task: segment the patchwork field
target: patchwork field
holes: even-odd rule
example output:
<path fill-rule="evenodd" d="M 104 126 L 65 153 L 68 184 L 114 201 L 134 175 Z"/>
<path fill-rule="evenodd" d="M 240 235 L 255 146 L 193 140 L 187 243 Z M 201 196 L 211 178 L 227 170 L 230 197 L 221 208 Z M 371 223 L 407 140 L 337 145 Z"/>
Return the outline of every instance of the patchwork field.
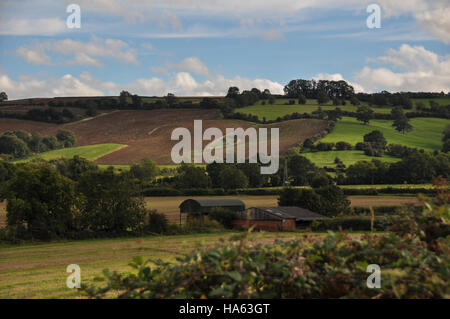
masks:
<path fill-rule="evenodd" d="M 60 125 L 4 118 L 0 119 L 0 133 L 9 130 L 25 130 L 29 132 L 38 132 L 44 135 L 53 135 L 62 128 L 74 131 L 77 137 L 77 146 L 82 146 L 102 144 L 119 144 L 129 146 L 103 156 L 95 160 L 96 163 L 108 165 L 112 164 L 125 165 L 134 163 L 145 157 L 149 157 L 159 164 L 172 164 L 170 153 L 173 146 L 178 141 L 171 141 L 171 132 L 178 127 L 184 127 L 193 132 L 194 119 L 203 119 L 203 129 L 210 127 L 216 127 L 225 132 L 227 127 L 236 128 L 261 127 L 252 123 L 243 121 L 221 119 L 216 110 L 193 110 L 181 109 L 179 110 L 125 111 L 119 111 L 74 123 Z M 280 131 L 280 152 L 282 153 L 301 142 L 305 139 L 322 131 L 327 126 L 326 121 L 316 120 L 294 120 L 264 126 L 268 127 L 278 127 Z M 65 149 L 64 152 L 71 152 Z"/>

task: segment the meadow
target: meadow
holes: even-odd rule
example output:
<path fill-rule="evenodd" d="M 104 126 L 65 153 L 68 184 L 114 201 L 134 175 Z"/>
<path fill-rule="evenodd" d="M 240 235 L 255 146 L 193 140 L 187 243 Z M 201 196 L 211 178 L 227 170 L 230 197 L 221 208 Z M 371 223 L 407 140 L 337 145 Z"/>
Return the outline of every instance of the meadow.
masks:
<path fill-rule="evenodd" d="M 303 153 L 300 155 L 304 156 L 314 163 L 316 166 L 321 167 L 327 166 L 328 167 L 335 167 L 334 159 L 338 158 L 347 166 L 354 164 L 359 161 L 370 161 L 376 157 L 366 156 L 363 151 L 355 150 L 349 150 L 347 151 L 333 151 L 313 152 Z M 385 162 L 390 163 L 400 161 L 401 159 L 386 155 L 380 157 L 375 158 Z"/>
<path fill-rule="evenodd" d="M 348 142 L 354 146 L 357 142 L 363 142 L 364 135 L 372 131 L 377 130 L 381 131 L 386 139 L 388 144 L 399 144 L 414 148 L 423 149 L 429 152 L 441 149 L 443 132 L 446 126 L 450 124 L 450 121 L 446 119 L 430 118 L 412 118 L 409 123 L 413 126 L 413 130 L 404 134 L 397 131 L 392 126 L 392 121 L 388 120 L 371 120 L 369 124 L 365 125 L 351 117 L 343 117 L 337 124 L 332 132 L 319 141 L 321 142 L 336 143 L 342 141 Z M 345 151 L 310 152 L 302 154 L 320 167 L 329 166 L 333 166 L 336 156 L 347 166 L 362 160 L 371 161 L 374 157 L 366 156 L 363 151 L 353 150 Z M 375 157 L 381 161 L 392 163 L 400 160 L 400 158 L 395 158 L 385 154 L 382 157 Z"/>
<path fill-rule="evenodd" d="M 368 125 L 364 125 L 354 118 L 348 117 L 344 117 L 338 121 L 333 131 L 320 141 L 325 142 L 331 142 L 335 143 L 340 141 L 344 141 L 354 145 L 359 142 L 363 142 L 363 136 L 371 131 L 378 130 L 382 132 L 388 143 L 399 144 L 415 148 L 423 149 L 430 152 L 441 149 L 442 143 L 443 132 L 446 126 L 450 124 L 450 120 L 434 118 L 412 118 L 409 123 L 413 126 L 413 130 L 404 134 L 395 130 L 392 126 L 393 121 L 387 120 L 371 120 Z"/>
<path fill-rule="evenodd" d="M 312 113 L 313 111 L 317 111 L 319 106 L 321 107 L 323 111 L 329 110 L 333 110 L 337 107 L 341 108 L 344 111 L 353 112 L 357 112 L 357 106 L 351 105 L 349 101 L 346 101 L 346 105 L 334 106 L 331 101 L 322 105 L 318 105 L 317 100 L 311 99 L 307 100 L 306 104 L 302 105 L 298 104 L 298 99 L 295 99 L 295 105 L 285 105 L 290 99 L 283 98 L 281 99 L 276 99 L 273 105 L 268 104 L 266 100 L 265 105 L 262 104 L 262 101 L 258 101 L 253 105 L 237 109 L 236 112 L 255 115 L 261 120 L 265 117 L 268 120 L 275 120 L 279 117 L 282 117 L 296 112 L 301 114 L 306 113 Z M 426 107 L 429 107 L 430 99 L 441 105 L 450 105 L 450 98 L 444 97 L 446 98 L 422 99 L 412 99 L 413 107 L 411 110 L 405 110 L 406 113 L 416 111 L 416 104 L 419 102 L 423 102 Z M 374 113 L 387 114 L 391 113 L 391 107 L 373 107 Z M 369 105 L 365 102 L 361 102 L 361 105 Z"/>
<path fill-rule="evenodd" d="M 219 243 L 220 238 L 226 238 L 236 233 L 234 232 L 168 236 L 157 236 L 137 238 L 128 238 L 106 239 L 30 244 L 0 247 L 0 298 L 83 298 L 84 296 L 81 292 L 66 287 L 66 279 L 68 275 L 65 268 L 72 263 L 80 266 L 82 284 L 93 284 L 95 278 L 101 275 L 102 270 L 106 268 L 119 271 L 130 271 L 128 264 L 135 256 L 141 256 L 145 259 L 173 261 L 178 257 L 187 254 L 196 249 L 209 247 Z M 254 239 L 258 242 L 271 243 L 277 239 L 291 239 L 315 236 L 322 236 L 321 234 L 301 233 L 280 233 L 262 233 Z"/>

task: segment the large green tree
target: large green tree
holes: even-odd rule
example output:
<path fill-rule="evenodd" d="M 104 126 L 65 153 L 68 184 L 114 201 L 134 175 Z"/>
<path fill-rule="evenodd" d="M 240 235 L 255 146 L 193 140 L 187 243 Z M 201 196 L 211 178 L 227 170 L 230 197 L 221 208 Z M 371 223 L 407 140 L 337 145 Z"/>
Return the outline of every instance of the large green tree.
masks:
<path fill-rule="evenodd" d="M 24 158 L 29 155 L 30 151 L 26 143 L 14 135 L 6 134 L 2 134 L 4 135 L 0 135 L 0 154 L 6 154 L 11 156 L 16 159 Z"/>
<path fill-rule="evenodd" d="M 58 130 L 56 137 L 58 141 L 61 145 L 63 147 L 73 147 L 76 143 L 76 138 L 75 133 L 69 130 Z"/>
<path fill-rule="evenodd" d="M 148 158 L 143 158 L 139 163 L 135 164 L 132 165 L 130 169 L 130 175 L 134 178 L 138 179 L 143 182 L 148 183 L 154 180 L 157 175 L 158 175 L 159 171 L 159 169 L 157 165 L 153 161 Z"/>
<path fill-rule="evenodd" d="M 39 239 L 64 238 L 75 231 L 75 225 L 74 220 L 76 197 L 74 187 L 74 183 L 69 179 L 62 176 L 55 170 L 47 165 L 35 166 L 30 165 L 18 168 L 13 179 L 8 182 L 5 192 L 7 203 L 7 221 L 8 227 L 16 233 L 22 234 L 21 237 L 25 237 Z"/>
<path fill-rule="evenodd" d="M 409 122 L 409 118 L 405 115 L 402 107 L 398 106 L 395 106 L 391 111 L 391 115 L 393 119 L 393 123 L 392 125 L 396 130 L 405 134 L 405 132 L 411 131 L 413 128 L 411 124 Z"/>
<path fill-rule="evenodd" d="M 210 179 L 206 172 L 204 168 L 200 167 L 190 164 L 182 164 L 178 169 L 178 173 L 176 177 L 176 186 L 179 188 L 206 188 L 210 186 Z"/>
<path fill-rule="evenodd" d="M 249 182 L 247 177 L 242 171 L 237 168 L 232 166 L 228 166 L 220 172 L 219 177 L 221 187 L 225 189 L 232 189 L 243 188 L 247 187 Z"/>
<path fill-rule="evenodd" d="M 78 205 L 80 213 L 78 220 L 79 226 L 83 231 L 90 231 L 100 233 L 106 233 L 121 234 L 129 232 L 138 232 L 142 230 L 147 212 L 145 207 L 145 203 L 143 199 L 140 195 L 136 186 L 126 174 L 115 174 L 113 169 L 106 170 L 89 171 L 81 176 L 77 185 L 77 191 L 79 195 Z"/>
<path fill-rule="evenodd" d="M 374 111 L 369 106 L 363 105 L 364 106 L 360 106 L 357 108 L 356 117 L 357 120 L 363 122 L 364 125 L 367 125 L 373 118 Z"/>

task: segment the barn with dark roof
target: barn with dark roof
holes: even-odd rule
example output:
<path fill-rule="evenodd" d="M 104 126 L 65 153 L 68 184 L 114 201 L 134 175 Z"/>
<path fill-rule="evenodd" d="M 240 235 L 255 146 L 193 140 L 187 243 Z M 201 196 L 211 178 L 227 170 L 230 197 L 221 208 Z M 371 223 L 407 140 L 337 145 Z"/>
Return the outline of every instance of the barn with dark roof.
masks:
<path fill-rule="evenodd" d="M 303 208 L 297 207 L 252 207 L 243 212 L 238 212 L 238 217 L 235 221 L 234 224 L 236 228 L 248 228 L 253 226 L 257 229 L 261 230 L 276 231 L 293 230 L 301 228 L 309 227 L 313 220 L 317 220 L 326 219 L 327 217 Z"/>

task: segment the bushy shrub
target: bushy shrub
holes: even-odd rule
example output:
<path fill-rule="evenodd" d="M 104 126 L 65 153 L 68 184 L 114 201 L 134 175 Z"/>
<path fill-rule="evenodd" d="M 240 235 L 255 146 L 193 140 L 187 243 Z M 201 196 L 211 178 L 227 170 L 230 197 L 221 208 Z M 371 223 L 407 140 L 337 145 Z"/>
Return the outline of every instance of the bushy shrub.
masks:
<path fill-rule="evenodd" d="M 145 227 L 145 231 L 148 232 L 158 234 L 163 234 L 167 233 L 169 226 L 168 228 L 168 223 L 167 219 L 165 215 L 161 213 L 159 213 L 155 210 L 152 210 L 148 212 L 147 221 L 147 223 Z"/>
<path fill-rule="evenodd" d="M 349 143 L 342 141 L 336 143 L 336 149 L 339 150 L 350 150 L 352 149 L 352 145 Z"/>
<path fill-rule="evenodd" d="M 316 146 L 315 148 L 320 151 L 329 151 L 333 150 L 334 144 L 335 143 L 331 143 L 319 142 Z"/>

